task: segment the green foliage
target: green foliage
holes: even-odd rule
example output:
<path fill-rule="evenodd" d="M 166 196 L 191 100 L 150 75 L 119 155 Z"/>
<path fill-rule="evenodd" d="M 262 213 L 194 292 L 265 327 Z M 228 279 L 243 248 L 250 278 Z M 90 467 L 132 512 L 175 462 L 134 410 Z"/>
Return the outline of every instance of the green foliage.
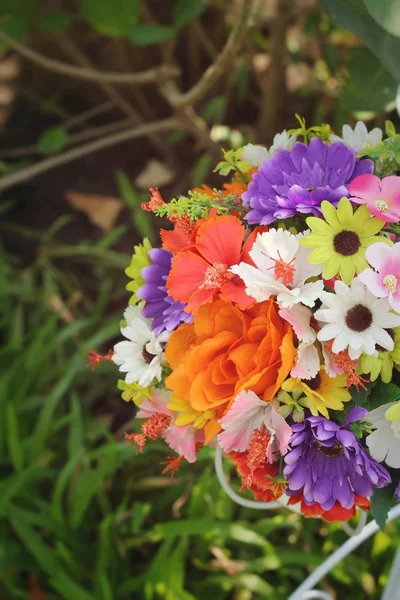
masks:
<path fill-rule="evenodd" d="M 386 30 L 390 33 L 398 37 L 400 36 L 400 0 L 379 0 L 379 3 L 375 0 L 363 0 L 366 7 L 377 22 Z"/>
<path fill-rule="evenodd" d="M 44 12 L 39 15 L 39 29 L 43 31 L 53 33 L 65 31 L 70 25 L 72 21 L 71 15 L 67 13 L 63 12 Z"/>
<path fill-rule="evenodd" d="M 388 486 L 375 490 L 371 500 L 371 507 L 373 516 L 379 526 L 381 530 L 385 530 L 386 522 L 389 511 L 393 504 L 395 487 L 391 484 Z"/>
<path fill-rule="evenodd" d="M 68 139 L 68 135 L 66 131 L 63 127 L 54 127 L 44 131 L 44 132 L 40 137 L 37 144 L 39 152 L 43 154 L 48 155 L 56 153 L 63 149 Z"/>
<path fill-rule="evenodd" d="M 248 180 L 245 174 L 247 172 L 251 169 L 251 165 L 247 162 L 241 160 L 243 152 L 243 148 L 239 148 L 236 150 L 233 149 L 228 151 L 222 150 L 225 160 L 218 163 L 214 170 L 224 177 L 228 175 L 232 172 L 236 172 L 241 177 L 242 181 L 247 182 Z"/>
<path fill-rule="evenodd" d="M 127 36 L 132 26 L 136 24 L 139 16 L 141 0 L 114 0 L 111 2 L 108 0 L 79 0 L 79 9 L 84 17 L 92 27 L 102 34 L 113 37 L 123 37 Z"/>
<path fill-rule="evenodd" d="M 147 200 L 147 195 L 136 191 L 127 175 L 123 172 L 119 170 L 116 174 L 117 183 L 120 196 L 123 201 L 130 211 L 133 225 L 142 238 L 146 238 L 153 239 L 153 233 L 150 214 L 141 208 L 141 204 Z"/>
<path fill-rule="evenodd" d="M 299 123 L 300 127 L 291 129 L 288 131 L 289 135 L 295 135 L 303 139 L 304 143 L 308 143 L 309 140 L 315 137 L 317 137 L 324 141 L 329 141 L 332 131 L 328 124 L 323 124 L 320 126 L 312 126 L 308 128 L 306 126 L 306 120 L 299 115 L 295 114 L 296 118 Z"/>
<path fill-rule="evenodd" d="M 400 82 L 400 63 L 398 59 L 400 52 L 400 39 L 391 34 L 378 24 L 368 11 L 363 0 L 320 0 L 321 7 L 332 20 L 336 24 L 353 32 L 360 37 L 366 45 L 382 62 L 397 82 Z M 371 4 L 379 5 L 372 0 Z M 370 80 L 371 73 L 368 78 Z M 364 78 L 364 85 L 366 81 Z"/>
<path fill-rule="evenodd" d="M 215 197 L 211 197 L 208 193 L 195 191 L 189 191 L 187 196 L 181 196 L 177 198 L 173 198 L 169 203 L 156 207 L 155 214 L 160 217 L 181 217 L 185 215 L 189 216 L 190 220 L 195 221 L 202 218 L 206 218 L 213 208 L 217 214 L 229 214 L 233 211 L 237 212 L 246 211 L 241 204 L 240 199 L 236 194 L 223 195 L 220 191 L 213 189 Z"/>
<path fill-rule="evenodd" d="M 204 0 L 177 0 L 174 9 L 174 24 L 178 29 L 184 26 L 194 18 L 201 16 L 205 12 L 206 8 L 206 4 Z"/>
<path fill-rule="evenodd" d="M 132 27 L 130 27 L 128 35 L 129 40 L 136 46 L 146 46 L 154 44 L 157 44 L 169 41 L 175 37 L 176 31 L 174 27 L 154 24 L 138 23 Z"/>

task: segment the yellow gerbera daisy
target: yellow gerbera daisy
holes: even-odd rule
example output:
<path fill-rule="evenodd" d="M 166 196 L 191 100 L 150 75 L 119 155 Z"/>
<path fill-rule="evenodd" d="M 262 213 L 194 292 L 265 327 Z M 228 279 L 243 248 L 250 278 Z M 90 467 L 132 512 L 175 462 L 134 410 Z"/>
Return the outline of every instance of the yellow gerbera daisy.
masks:
<path fill-rule="evenodd" d="M 351 395 L 346 387 L 347 381 L 347 376 L 346 374 L 333 378 L 329 377 L 325 371 L 321 370 L 312 380 L 304 380 L 297 378 L 291 378 L 285 381 L 282 386 L 283 390 L 290 393 L 301 390 L 308 398 L 312 399 L 308 407 L 313 416 L 318 416 L 318 412 L 324 416 L 329 419 L 329 414 L 328 409 L 337 410 L 343 410 L 344 407 L 343 402 L 347 402 L 351 399 Z"/>
<path fill-rule="evenodd" d="M 323 275 L 324 279 L 330 279 L 339 273 L 341 278 L 346 284 L 350 284 L 356 273 L 360 273 L 369 266 L 365 258 L 365 250 L 372 244 L 378 241 L 387 243 L 391 245 L 391 241 L 384 236 L 375 236 L 385 226 L 383 221 L 375 217 L 371 218 L 371 213 L 365 205 L 360 207 L 354 212 L 349 198 L 342 198 L 337 209 L 328 201 L 322 201 L 321 208 L 324 218 L 309 217 L 305 220 L 312 231 L 310 235 L 303 237 L 299 242 L 304 246 L 313 249 L 308 259 L 311 264 L 324 263 Z"/>
<path fill-rule="evenodd" d="M 375 382 L 379 375 L 384 383 L 388 383 L 392 380 L 393 367 L 400 364 L 400 327 L 396 328 L 386 330 L 392 338 L 394 342 L 394 347 L 392 351 L 388 351 L 380 346 L 375 347 L 378 352 L 377 356 L 363 354 L 360 359 L 359 364 L 359 372 L 362 374 L 370 374 L 370 380 Z"/>
<path fill-rule="evenodd" d="M 185 400 L 177 395 L 172 393 L 171 398 L 172 401 L 167 404 L 168 408 L 179 413 L 175 420 L 175 425 L 182 426 L 191 425 L 198 429 L 202 429 L 209 420 L 215 416 L 215 411 L 208 410 L 206 411 L 198 411 L 192 408 L 192 406 Z"/>

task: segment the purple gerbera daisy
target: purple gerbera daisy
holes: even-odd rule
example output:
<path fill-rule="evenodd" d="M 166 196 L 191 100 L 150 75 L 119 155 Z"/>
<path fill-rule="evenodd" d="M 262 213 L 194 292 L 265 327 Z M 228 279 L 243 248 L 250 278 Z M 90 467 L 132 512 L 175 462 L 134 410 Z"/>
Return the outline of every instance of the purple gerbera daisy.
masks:
<path fill-rule="evenodd" d="M 291 151 L 283 149 L 276 152 L 272 157 L 265 160 L 254 175 L 247 190 L 243 195 L 244 204 L 251 208 L 245 218 L 250 224 L 268 225 L 277 219 L 293 217 L 297 213 L 311 213 L 315 216 L 321 216 L 320 206 L 322 201 L 328 200 L 336 207 L 341 197 L 349 197 L 348 186 L 353 179 L 362 174 L 370 174 L 373 170 L 373 162 L 367 159 L 361 160 L 355 158 L 356 151 L 339 142 L 329 145 L 318 138 L 313 138 L 308 145 L 297 142 Z"/>
<path fill-rule="evenodd" d="M 190 313 L 184 312 L 185 304 L 174 300 L 168 295 L 165 283 L 170 272 L 173 255 L 168 251 L 162 248 L 154 248 L 149 251 L 149 256 L 153 264 L 142 269 L 141 274 L 146 283 L 137 292 L 137 296 L 146 302 L 142 312 L 144 317 L 152 319 L 152 328 L 155 334 L 158 335 L 165 330 L 172 331 L 181 323 L 192 323 L 193 317 Z"/>
<path fill-rule="evenodd" d="M 355 505 L 355 494 L 368 499 L 376 488 L 384 487 L 392 481 L 389 474 L 384 468 L 368 455 L 348 426 L 365 416 L 369 412 L 359 407 L 353 409 L 342 426 L 322 417 L 308 417 L 301 423 L 292 425 L 293 434 L 290 440 L 291 450 L 284 458 L 284 475 L 288 482 L 287 495 L 292 497 L 302 492 L 305 504 L 310 506 L 317 503 L 326 511 L 331 510 L 338 501 L 343 508 L 350 509 Z"/>

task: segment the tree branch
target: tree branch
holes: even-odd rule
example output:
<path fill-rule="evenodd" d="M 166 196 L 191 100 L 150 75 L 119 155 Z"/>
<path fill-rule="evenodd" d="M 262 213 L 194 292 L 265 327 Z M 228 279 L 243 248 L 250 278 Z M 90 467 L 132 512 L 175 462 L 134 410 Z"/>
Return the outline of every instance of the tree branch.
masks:
<path fill-rule="evenodd" d="M 28 60 L 43 68 L 56 73 L 70 77 L 91 81 L 100 81 L 117 84 L 142 85 L 159 82 L 160 80 L 179 76 L 179 71 L 176 67 L 170 66 L 165 66 L 155 67 L 139 73 L 119 73 L 100 71 L 94 69 L 78 67 L 64 63 L 58 60 L 49 58 L 31 49 L 20 42 L 13 39 L 3 32 L 0 32 L 0 40 L 19 54 Z"/>
<path fill-rule="evenodd" d="M 202 99 L 211 88 L 226 71 L 230 64 L 233 60 L 242 42 L 247 30 L 249 17 L 253 6 L 253 0 L 243 0 L 241 9 L 235 21 L 234 25 L 225 45 L 213 64 L 205 71 L 199 81 L 190 89 L 184 93 L 177 93 L 176 88 L 171 81 L 165 81 L 160 87 L 161 91 L 170 104 L 175 108 L 179 108 L 189 105 L 193 105 Z"/>
<path fill-rule="evenodd" d="M 121 131 L 91 142 L 81 146 L 43 160 L 37 164 L 30 166 L 19 171 L 3 177 L 0 181 L 0 191 L 22 183 L 39 175 L 49 170 L 87 155 L 135 138 L 144 137 L 159 132 L 172 130 L 181 126 L 181 122 L 175 117 L 171 117 L 163 120 L 156 121 L 152 123 L 140 125 L 132 129 Z"/>

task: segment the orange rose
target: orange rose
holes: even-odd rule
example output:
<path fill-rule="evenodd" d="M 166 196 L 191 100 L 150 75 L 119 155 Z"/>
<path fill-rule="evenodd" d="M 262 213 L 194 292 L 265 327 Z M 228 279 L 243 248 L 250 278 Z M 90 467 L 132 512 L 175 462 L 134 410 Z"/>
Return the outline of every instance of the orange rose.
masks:
<path fill-rule="evenodd" d="M 293 367 L 294 361 L 293 335 L 291 326 L 279 316 L 277 304 L 272 300 L 259 303 L 250 309 L 242 311 L 231 303 L 219 300 L 201 307 L 192 325 L 183 325 L 171 335 L 166 348 L 166 357 L 173 372 L 166 380 L 166 384 L 174 393 L 183 398 L 197 411 L 215 410 L 215 417 L 204 426 L 207 442 L 221 430 L 218 420 L 226 411 L 237 394 L 243 390 L 251 390 L 266 401 L 272 400 Z"/>

